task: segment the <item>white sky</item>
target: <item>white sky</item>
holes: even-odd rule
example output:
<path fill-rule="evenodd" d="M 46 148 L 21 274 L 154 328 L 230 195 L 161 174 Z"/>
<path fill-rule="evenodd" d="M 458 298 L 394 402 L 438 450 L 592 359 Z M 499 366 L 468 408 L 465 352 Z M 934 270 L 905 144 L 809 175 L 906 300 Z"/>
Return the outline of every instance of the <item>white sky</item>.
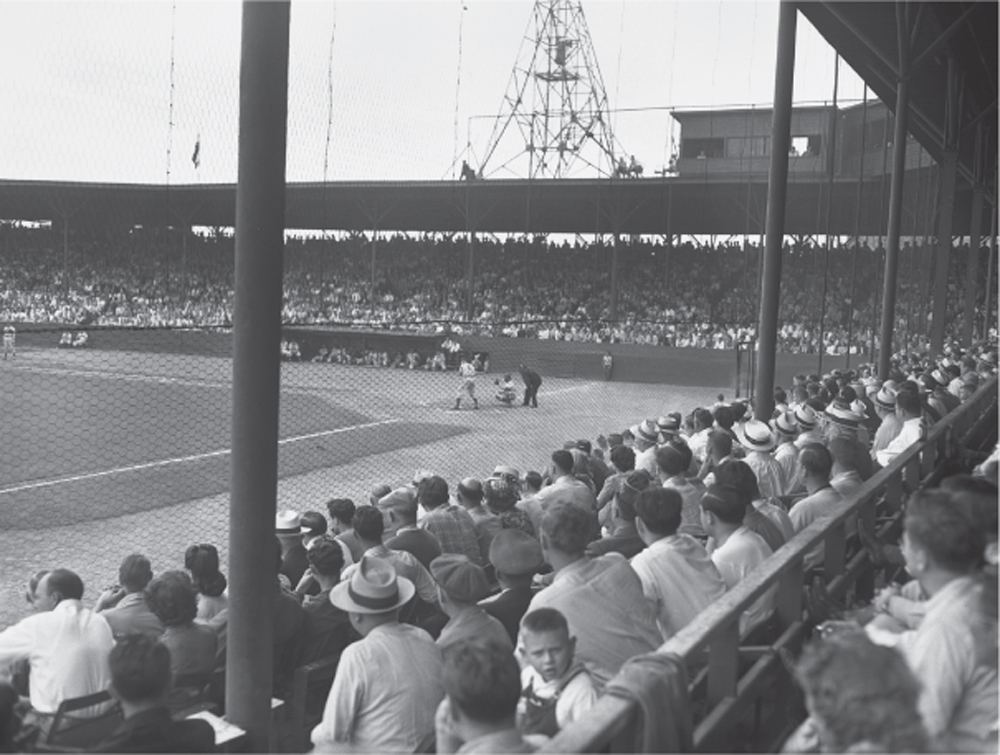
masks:
<path fill-rule="evenodd" d="M 167 180 L 168 144 L 172 144 L 170 183 L 235 182 L 237 170 L 238 85 L 241 5 L 237 2 L 0 2 L 0 178 L 162 183 Z M 332 35 L 333 108 L 328 176 L 330 180 L 439 179 L 452 176 L 457 109 L 459 163 L 470 138 L 475 156 L 484 154 L 491 123 L 480 116 L 497 115 L 531 15 L 533 0 L 313 0 L 292 2 L 287 168 L 288 181 L 322 181 L 328 119 L 328 71 Z M 651 0 L 583 0 L 583 6 L 612 109 L 769 104 L 773 95 L 778 3 L 774 0 Z M 794 96 L 797 103 L 832 100 L 834 52 L 800 14 Z M 662 110 L 613 114 L 616 138 L 651 171 L 662 168 L 669 154 L 669 116 Z M 839 97 L 842 101 L 862 98 L 861 82 L 842 62 Z M 169 129 L 172 28 L 174 39 L 173 130 Z M 190 156 L 200 133 L 202 166 L 196 172 Z M 462 29 L 461 69 L 459 65 L 459 25 Z"/>

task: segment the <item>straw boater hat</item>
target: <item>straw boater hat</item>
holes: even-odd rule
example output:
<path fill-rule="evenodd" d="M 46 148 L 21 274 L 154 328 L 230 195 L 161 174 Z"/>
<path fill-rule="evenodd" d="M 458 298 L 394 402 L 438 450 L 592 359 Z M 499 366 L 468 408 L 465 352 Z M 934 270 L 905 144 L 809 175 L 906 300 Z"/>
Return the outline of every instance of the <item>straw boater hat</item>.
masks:
<path fill-rule="evenodd" d="M 391 563 L 385 560 L 364 554 L 349 581 L 337 584 L 331 591 L 329 597 L 331 604 L 349 613 L 370 614 L 385 613 L 399 608 L 411 599 L 416 591 L 411 581 L 403 577 L 398 577 Z"/>
<path fill-rule="evenodd" d="M 775 431 L 790 436 L 794 436 L 798 434 L 798 430 L 793 411 L 788 411 L 780 412 L 777 417 L 773 420 Z"/>
<path fill-rule="evenodd" d="M 300 534 L 301 526 L 301 518 L 298 512 L 291 510 L 284 510 L 276 513 L 275 526 L 275 532 L 279 535 L 296 535 Z"/>
<path fill-rule="evenodd" d="M 825 410 L 824 415 L 828 421 L 841 426 L 854 429 L 858 427 L 862 418 L 848 407 L 835 401 Z"/>
<path fill-rule="evenodd" d="M 631 431 L 636 438 L 649 443 L 656 443 L 658 440 L 659 429 L 655 423 L 647 419 L 642 421 L 641 423 L 630 428 Z"/>
<path fill-rule="evenodd" d="M 681 418 L 675 414 L 668 414 L 657 419 L 657 427 L 661 442 L 665 442 L 671 438 L 675 437 L 679 434 L 681 423 Z"/>
<path fill-rule="evenodd" d="M 885 411 L 891 412 L 895 410 L 896 402 L 896 392 L 887 386 L 882 386 L 875 396 L 874 401 L 877 407 Z"/>
<path fill-rule="evenodd" d="M 817 417 L 815 410 L 810 406 L 806 404 L 802 404 L 794 410 L 795 419 L 798 425 L 807 430 L 815 428 Z"/>
<path fill-rule="evenodd" d="M 741 426 L 737 426 L 735 433 L 740 444 L 747 450 L 766 452 L 775 448 L 776 440 L 773 433 L 766 423 L 752 418 Z"/>

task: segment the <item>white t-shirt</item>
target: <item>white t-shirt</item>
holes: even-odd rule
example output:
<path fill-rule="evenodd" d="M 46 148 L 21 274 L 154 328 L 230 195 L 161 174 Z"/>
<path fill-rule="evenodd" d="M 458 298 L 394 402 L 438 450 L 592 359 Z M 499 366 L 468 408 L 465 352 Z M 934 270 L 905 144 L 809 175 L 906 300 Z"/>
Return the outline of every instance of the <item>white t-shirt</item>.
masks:
<path fill-rule="evenodd" d="M 733 589 L 741 580 L 773 554 L 772 550 L 760 535 L 741 526 L 722 545 L 710 550 L 710 554 L 729 590 Z M 777 584 L 771 589 L 767 591 L 746 610 L 740 620 L 740 633 L 743 637 L 753 628 L 769 617 L 773 612 L 776 606 Z"/>

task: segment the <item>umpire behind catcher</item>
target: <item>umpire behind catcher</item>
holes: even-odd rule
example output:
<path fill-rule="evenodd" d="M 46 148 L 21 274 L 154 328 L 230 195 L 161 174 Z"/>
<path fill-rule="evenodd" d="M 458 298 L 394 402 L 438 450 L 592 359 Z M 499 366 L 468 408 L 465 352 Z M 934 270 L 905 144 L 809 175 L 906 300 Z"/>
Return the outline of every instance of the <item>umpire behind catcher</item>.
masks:
<path fill-rule="evenodd" d="M 533 409 L 538 407 L 537 398 L 537 392 L 542 383 L 540 375 L 535 371 L 528 368 L 523 364 L 520 364 L 519 371 L 525 386 L 523 404 L 526 407 L 530 405 Z"/>

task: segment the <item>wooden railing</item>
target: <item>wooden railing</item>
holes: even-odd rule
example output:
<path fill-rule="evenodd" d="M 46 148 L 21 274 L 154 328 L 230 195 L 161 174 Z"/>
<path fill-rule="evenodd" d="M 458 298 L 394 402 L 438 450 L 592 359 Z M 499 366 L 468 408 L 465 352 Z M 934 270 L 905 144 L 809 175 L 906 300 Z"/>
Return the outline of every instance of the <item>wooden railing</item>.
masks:
<path fill-rule="evenodd" d="M 693 674 L 688 687 L 696 752 L 746 751 L 746 741 L 735 742 L 734 727 L 755 711 L 754 728 L 767 737 L 767 725 L 758 721 L 764 695 L 770 695 L 779 718 L 786 700 L 796 698 L 794 683 L 781 659 L 782 651 L 797 653 L 813 624 L 803 605 L 803 559 L 818 543 L 825 543 L 823 573 L 830 596 L 841 599 L 850 592 L 858 599 L 872 598 L 876 574 L 863 548 L 848 559 L 845 521 L 854 514 L 872 531 L 876 523 L 876 506 L 884 514 L 879 533 L 883 538 L 899 532 L 904 496 L 939 477 L 944 464 L 964 450 L 995 439 L 997 428 L 997 378 L 991 378 L 974 396 L 931 428 L 926 439 L 908 450 L 866 482 L 854 497 L 848 498 L 785 544 L 761 567 L 709 607 L 658 650 L 684 658 Z M 633 748 L 639 712 L 636 704 L 620 697 L 603 696 L 585 720 L 570 724 L 541 750 L 548 752 L 622 752 Z M 740 616 L 747 607 L 775 584 L 779 586 L 777 602 L 779 637 L 769 645 L 740 647 L 738 630 Z M 771 746 L 778 746 L 782 731 L 771 731 Z"/>

